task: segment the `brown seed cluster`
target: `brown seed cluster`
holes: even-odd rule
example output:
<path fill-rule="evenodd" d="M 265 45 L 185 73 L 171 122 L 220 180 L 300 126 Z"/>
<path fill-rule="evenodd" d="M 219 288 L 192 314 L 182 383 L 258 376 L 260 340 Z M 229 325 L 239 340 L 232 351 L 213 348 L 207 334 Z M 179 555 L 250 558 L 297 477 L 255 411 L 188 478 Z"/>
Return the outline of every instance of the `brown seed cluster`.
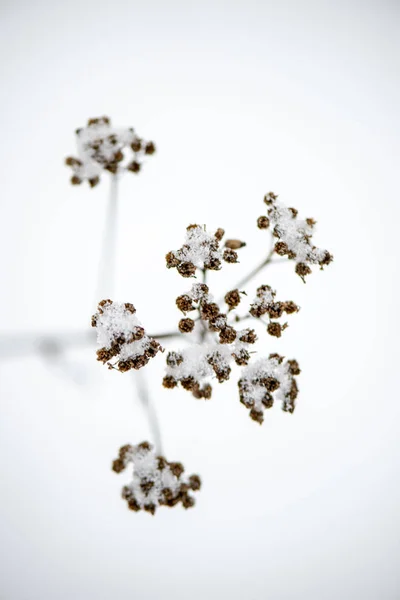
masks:
<path fill-rule="evenodd" d="M 112 126 L 109 116 L 89 119 L 86 127 L 77 129 L 76 133 L 77 139 L 78 157 L 69 156 L 65 160 L 65 164 L 73 169 L 71 180 L 72 185 L 79 185 L 86 179 L 91 187 L 95 187 L 99 183 L 101 174 L 105 171 L 114 175 L 126 171 L 137 173 L 141 170 L 144 157 L 154 154 L 156 150 L 154 142 L 150 141 L 145 141 L 137 136 L 133 128 L 116 128 Z"/>
<path fill-rule="evenodd" d="M 168 389 L 173 389 L 180 383 L 182 388 L 191 392 L 196 399 L 210 399 L 212 394 L 212 388 L 207 379 L 214 378 L 220 383 L 228 380 L 232 371 L 230 363 L 234 361 L 239 366 L 247 365 L 250 359 L 248 347 L 256 342 L 257 337 L 253 329 L 248 329 L 237 331 L 232 327 L 223 324 L 221 318 L 225 315 L 220 315 L 221 322 L 220 327 L 216 324 L 212 325 L 219 334 L 219 339 L 217 343 L 213 342 L 201 345 L 194 345 L 179 352 L 172 351 L 168 353 L 166 361 L 167 365 L 167 373 L 163 380 L 163 386 Z"/>
<path fill-rule="evenodd" d="M 226 293 L 225 297 L 225 301 L 228 306 L 230 311 L 234 309 L 239 305 L 241 300 L 240 293 L 238 289 L 234 289 Z"/>
<path fill-rule="evenodd" d="M 153 446 L 147 441 L 136 446 L 126 445 L 120 448 L 118 458 L 113 462 L 112 469 L 117 473 L 122 472 L 129 464 L 133 464 L 133 475 L 131 483 L 122 488 L 122 498 L 126 500 L 129 509 L 135 512 L 142 510 L 154 515 L 159 506 L 173 507 L 181 504 L 185 509 L 193 507 L 196 501 L 191 493 L 201 489 L 201 481 L 199 475 L 192 475 L 187 478 L 183 478 L 184 468 L 180 462 L 168 462 L 165 457 L 156 453 Z"/>
<path fill-rule="evenodd" d="M 258 218 L 257 224 L 260 229 L 268 229 L 271 225 L 273 228 L 273 234 L 278 240 L 275 245 L 275 252 L 280 256 L 286 256 L 291 260 L 295 260 L 296 264 L 295 271 L 305 282 L 305 277 L 311 273 L 310 265 L 314 264 L 318 264 L 321 269 L 332 262 L 333 258 L 330 252 L 316 247 L 313 243 L 312 238 L 316 221 L 310 217 L 304 220 L 298 219 L 298 213 L 297 209 L 291 207 L 287 207 L 278 201 L 278 196 L 272 192 L 270 192 L 264 196 L 264 201 L 268 208 L 268 216 L 263 215 Z"/>
<path fill-rule="evenodd" d="M 275 300 L 276 293 L 269 285 L 262 285 L 257 289 L 256 298 L 251 305 L 249 312 L 254 318 L 259 318 L 267 314 L 271 320 L 267 327 L 267 332 L 274 337 L 281 337 L 282 332 L 289 326 L 285 323 L 283 325 L 276 321 L 272 321 L 272 319 L 278 319 L 282 317 L 284 313 L 288 314 L 292 314 L 299 311 L 299 307 L 292 301 L 283 302 Z"/>
<path fill-rule="evenodd" d="M 238 383 L 240 401 L 244 406 L 250 410 L 249 415 L 251 419 L 261 424 L 263 423 L 265 410 L 271 408 L 276 400 L 281 400 L 283 411 L 292 413 L 295 408 L 295 403 L 298 393 L 296 377 L 301 372 L 297 361 L 293 360 L 288 360 L 284 362 L 284 358 L 276 353 L 271 355 L 266 359 L 260 359 L 256 363 L 243 370 L 243 374 Z"/>
<path fill-rule="evenodd" d="M 222 262 L 233 263 L 238 262 L 238 254 L 235 250 L 246 245 L 238 240 L 227 240 L 225 249 L 220 249 L 220 244 L 224 234 L 224 230 L 220 228 L 213 234 L 208 233 L 205 228 L 196 224 L 187 226 L 185 242 L 181 248 L 176 251 L 170 251 L 166 256 L 166 264 L 167 268 L 176 268 L 181 276 L 187 278 L 194 276 L 197 268 L 204 270 L 218 270 L 222 267 Z"/>
<path fill-rule="evenodd" d="M 136 310 L 132 303 L 116 303 L 109 299 L 101 301 L 98 305 L 98 311 L 92 317 L 91 325 L 97 329 L 98 335 L 98 341 L 102 347 L 97 352 L 97 360 L 108 364 L 109 368 L 125 372 L 133 369 L 137 370 L 145 366 L 163 347 L 153 338 L 149 337 L 135 315 Z"/>

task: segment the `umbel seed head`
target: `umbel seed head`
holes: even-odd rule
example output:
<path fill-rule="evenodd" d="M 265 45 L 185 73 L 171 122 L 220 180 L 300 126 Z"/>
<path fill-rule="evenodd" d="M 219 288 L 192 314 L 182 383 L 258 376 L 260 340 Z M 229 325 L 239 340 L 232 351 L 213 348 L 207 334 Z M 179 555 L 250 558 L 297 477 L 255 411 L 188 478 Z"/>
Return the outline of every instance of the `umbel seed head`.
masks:
<path fill-rule="evenodd" d="M 138 174 L 141 170 L 144 159 L 156 152 L 155 144 L 151 141 L 145 141 L 137 136 L 133 128 L 120 128 L 112 126 L 110 118 L 102 117 L 89 119 L 85 127 L 76 129 L 77 157 L 67 157 L 64 163 L 74 171 L 70 181 L 74 185 L 79 185 L 86 180 L 92 188 L 99 184 L 101 175 L 105 172 L 117 175 L 127 172 Z"/>

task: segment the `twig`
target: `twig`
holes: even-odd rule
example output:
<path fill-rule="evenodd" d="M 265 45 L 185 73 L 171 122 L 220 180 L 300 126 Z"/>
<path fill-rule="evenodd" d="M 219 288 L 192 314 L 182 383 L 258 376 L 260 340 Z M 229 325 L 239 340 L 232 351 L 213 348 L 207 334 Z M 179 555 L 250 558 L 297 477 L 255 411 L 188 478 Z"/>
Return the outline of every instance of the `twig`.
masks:
<path fill-rule="evenodd" d="M 141 371 L 133 372 L 134 383 L 136 386 L 138 396 L 142 404 L 147 416 L 153 439 L 157 453 L 161 455 L 162 453 L 162 446 L 160 428 L 155 408 L 150 399 L 150 397 L 145 376 Z"/>
<path fill-rule="evenodd" d="M 100 259 L 98 274 L 98 278 L 95 301 L 95 305 L 101 300 L 109 297 L 113 298 L 115 283 L 115 262 L 116 256 L 117 224 L 118 192 L 118 175 L 110 175 L 110 188 L 103 237 Z"/>
<path fill-rule="evenodd" d="M 239 289 L 243 286 L 260 272 L 264 267 L 270 263 L 274 252 L 274 246 L 270 251 L 266 258 L 256 267 L 249 273 L 239 281 L 236 285 L 231 288 L 233 289 Z"/>

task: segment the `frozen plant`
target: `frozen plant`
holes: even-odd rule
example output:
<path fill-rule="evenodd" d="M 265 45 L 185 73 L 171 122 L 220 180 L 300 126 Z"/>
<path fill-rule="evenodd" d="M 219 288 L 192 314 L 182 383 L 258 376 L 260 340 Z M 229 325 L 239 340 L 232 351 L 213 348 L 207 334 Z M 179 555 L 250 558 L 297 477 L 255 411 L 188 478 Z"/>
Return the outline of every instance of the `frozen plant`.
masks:
<path fill-rule="evenodd" d="M 220 272 L 224 263 L 239 263 L 238 250 L 246 245 L 243 241 L 231 238 L 224 240 L 225 232 L 221 227 L 211 234 L 205 226 L 194 224 L 188 225 L 183 245 L 178 250 L 167 252 L 166 267 L 177 271 L 182 278 L 194 280 L 190 288 L 176 298 L 175 303 L 182 315 L 174 332 L 148 337 L 134 315 L 132 304 L 116 304 L 109 300 L 100 302 L 98 313 L 92 318 L 92 325 L 98 329 L 98 341 L 103 346 L 98 352 L 98 359 L 105 363 L 118 354 L 117 368 L 121 371 L 140 368 L 148 362 L 147 351 L 154 357 L 160 348 L 157 338 L 168 340 L 179 337 L 184 345 L 168 350 L 163 386 L 170 391 L 179 385 L 197 399 L 209 400 L 213 396 L 213 382 L 225 383 L 237 369 L 238 400 L 249 410 L 250 419 L 260 424 L 264 423 L 264 412 L 278 402 L 284 412 L 294 413 L 298 394 L 297 377 L 300 373 L 298 362 L 273 352 L 266 356 L 258 351 L 257 342 L 260 337 L 260 327 L 272 337 L 279 338 L 289 325 L 278 321 L 285 315 L 292 315 L 300 310 L 293 300 L 279 300 L 276 291 L 267 283 L 260 285 L 252 297 L 243 287 L 273 261 L 276 254 L 296 261 L 295 271 L 305 281 L 305 276 L 311 272 L 309 264 L 319 264 L 321 268 L 333 261 L 329 251 L 319 249 L 312 244 L 314 219 L 299 220 L 295 209 L 285 207 L 271 191 L 264 199 L 268 207 L 268 216 L 258 217 L 257 224 L 259 229 L 267 229 L 273 224 L 273 236 L 279 239 L 261 264 L 223 295 L 223 300 L 217 301 L 206 281 L 208 272 Z M 183 506 L 191 506 L 193 502 L 187 492 L 194 485 L 171 480 L 171 471 L 165 460 L 155 455 L 150 445 L 146 443 L 136 447 L 124 445 L 113 467 L 118 473 L 129 462 L 134 463 L 134 477 L 131 485 L 123 487 L 123 496 L 132 510 L 144 509 L 153 513 L 159 504 L 174 505 L 181 499 Z M 251 321 L 251 327 L 242 327 L 243 321 Z M 237 313 L 244 305 L 247 309 L 244 314 Z"/>
<path fill-rule="evenodd" d="M 154 153 L 155 145 L 139 138 L 132 128 L 114 128 L 107 116 L 89 120 L 87 126 L 77 131 L 78 158 L 68 157 L 65 162 L 73 169 L 72 184 L 80 184 L 86 179 L 92 187 L 97 185 L 103 172 L 111 174 L 111 189 L 102 260 L 109 267 L 101 275 L 100 282 L 108 284 L 106 294 L 97 297 L 98 307 L 91 324 L 96 329 L 98 345 L 97 360 L 120 372 L 131 371 L 137 385 L 137 392 L 148 412 L 154 438 L 155 446 L 148 442 L 123 446 L 113 464 L 113 470 L 119 474 L 130 464 L 133 468 L 132 481 L 123 487 L 122 495 L 131 510 L 154 513 L 159 506 L 174 506 L 180 503 L 187 509 L 195 504 L 191 492 L 200 489 L 200 478 L 195 474 L 185 480 L 181 463 L 169 463 L 163 456 L 158 422 L 142 374 L 151 358 L 155 360 L 163 351 L 160 340 L 167 346 L 165 372 L 161 384 L 167 391 L 180 387 L 197 400 L 210 400 L 214 394 L 213 387 L 235 377 L 238 389 L 237 399 L 246 408 L 251 419 L 258 424 L 263 424 L 266 410 L 278 403 L 285 413 L 294 413 L 298 393 L 297 377 L 300 373 L 298 361 L 281 356 L 273 349 L 267 354 L 257 346 L 263 335 L 268 334 L 270 341 L 280 338 L 289 325 L 284 318 L 299 312 L 299 306 L 292 300 L 283 300 L 266 279 L 256 289 L 246 286 L 269 265 L 279 261 L 275 257 L 286 257 L 295 263 L 295 271 L 304 282 L 313 265 L 319 265 L 321 269 L 332 261 L 332 255 L 326 250 L 318 248 L 313 241 L 315 222 L 312 218 L 300 220 L 297 209 L 284 205 L 272 191 L 265 195 L 266 213 L 257 219 L 258 229 L 268 231 L 272 243 L 271 248 L 260 264 L 233 286 L 226 287 L 220 297 L 216 297 L 208 279 L 212 273 L 226 272 L 224 264 L 236 269 L 245 241 L 225 236 L 224 228 L 210 229 L 203 225 L 191 224 L 187 227 L 182 245 L 166 254 L 166 267 L 192 283 L 174 300 L 180 316 L 173 330 L 160 334 L 149 334 L 137 318 L 132 302 L 116 302 L 109 299 L 98 302 L 100 298 L 112 297 L 116 228 L 117 184 L 119 175 L 128 171 L 139 173 L 143 158 Z M 176 339 L 180 340 L 177 346 L 170 344 Z"/>
<path fill-rule="evenodd" d="M 72 168 L 73 174 L 70 181 L 74 185 L 78 185 L 87 180 L 91 188 L 95 187 L 100 181 L 100 176 L 104 171 L 115 175 L 125 172 L 139 173 L 144 157 L 154 154 L 156 145 L 151 141 L 145 141 L 138 136 L 133 128 L 112 127 L 110 117 L 103 116 L 103 117 L 88 119 L 87 126 L 76 130 L 77 157 L 68 156 L 65 160 L 66 165 Z"/>
<path fill-rule="evenodd" d="M 312 243 L 312 237 L 314 232 L 315 220 L 311 218 L 303 220 L 297 218 L 298 213 L 297 209 L 286 206 L 278 200 L 278 196 L 272 192 L 270 192 L 264 196 L 264 201 L 268 208 L 267 212 L 268 216 L 260 216 L 257 221 L 259 229 L 268 229 L 271 225 L 273 228 L 273 235 L 280 240 L 275 243 L 275 252 L 281 256 L 288 256 L 289 260 L 294 260 L 296 264 L 295 271 L 304 281 L 305 276 L 311 273 L 311 269 L 309 265 L 318 264 L 322 269 L 324 265 L 329 265 L 333 258 L 331 254 L 326 250 L 318 248 Z"/>
<path fill-rule="evenodd" d="M 135 314 L 137 309 L 130 303 L 117 303 L 110 300 L 102 300 L 98 306 L 98 311 L 92 317 L 92 327 L 96 327 L 98 344 L 102 346 L 97 352 L 98 360 L 107 364 L 109 368 L 114 368 L 122 372 L 132 369 L 137 370 L 144 366 L 162 349 L 160 344 L 154 339 L 148 336 Z"/>
<path fill-rule="evenodd" d="M 132 481 L 122 488 L 122 496 L 126 501 L 129 509 L 137 512 L 141 510 L 154 514 L 158 506 L 173 507 L 180 503 L 186 509 L 194 506 L 195 501 L 190 492 L 199 490 L 201 486 L 201 481 L 198 475 L 192 475 L 187 478 L 183 478 L 184 468 L 180 462 L 169 462 L 161 455 L 157 454 L 153 445 L 148 442 L 143 442 L 135 446 L 127 445 L 120 447 L 118 458 L 113 463 L 112 468 L 116 473 L 120 473 L 129 465 L 133 465 Z"/>

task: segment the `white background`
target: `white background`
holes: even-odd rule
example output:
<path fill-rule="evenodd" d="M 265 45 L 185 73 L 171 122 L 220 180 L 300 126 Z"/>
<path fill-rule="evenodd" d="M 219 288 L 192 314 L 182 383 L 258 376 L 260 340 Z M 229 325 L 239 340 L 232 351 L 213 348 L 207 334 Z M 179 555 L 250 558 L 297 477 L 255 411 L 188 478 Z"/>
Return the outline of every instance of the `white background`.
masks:
<path fill-rule="evenodd" d="M 181 245 L 186 224 L 200 222 L 248 241 L 239 265 L 228 265 L 210 280 L 217 295 L 265 256 L 270 238 L 254 226 L 263 209 L 262 197 L 269 189 L 319 223 L 314 242 L 332 251 L 336 261 L 322 272 L 316 270 L 304 286 L 289 264 L 274 265 L 254 283 L 270 283 L 283 299 L 292 299 L 302 307 L 280 340 L 265 339 L 264 348 L 297 358 L 302 368 L 298 405 L 294 415 L 269 410 L 262 428 L 252 421 L 238 400 L 235 380 L 216 388 L 212 402 L 198 402 L 183 391 L 164 391 L 159 383 L 163 368 L 161 356 L 148 367 L 168 460 L 182 460 L 188 472 L 200 472 L 204 484 L 192 511 L 160 509 L 156 516 L 128 512 L 119 492 L 127 476 L 111 473 L 110 464 L 121 444 L 139 442 L 150 436 L 146 419 L 134 394 L 131 376 L 110 372 L 95 361 L 94 349 L 70 351 L 65 360 L 48 364 L 40 355 L 10 359 L 4 349 L 0 364 L 1 561 L 0 598 L 7 600 L 111 600 L 119 597 L 149 599 L 389 600 L 399 598 L 399 456 L 398 312 L 399 127 L 399 5 L 395 2 L 184 1 L 3 2 L 1 6 L 1 179 L 0 248 L 1 264 L 0 329 L 2 334 L 85 330 L 92 314 L 108 182 L 94 189 L 70 187 L 63 158 L 74 153 L 74 129 L 102 113 L 156 142 L 158 150 L 138 177 L 129 174 L 121 183 L 117 299 L 133 302 L 145 327 L 152 331 L 174 328 L 179 317 L 173 299 L 187 289 L 187 282 L 164 266 L 164 253 Z"/>

